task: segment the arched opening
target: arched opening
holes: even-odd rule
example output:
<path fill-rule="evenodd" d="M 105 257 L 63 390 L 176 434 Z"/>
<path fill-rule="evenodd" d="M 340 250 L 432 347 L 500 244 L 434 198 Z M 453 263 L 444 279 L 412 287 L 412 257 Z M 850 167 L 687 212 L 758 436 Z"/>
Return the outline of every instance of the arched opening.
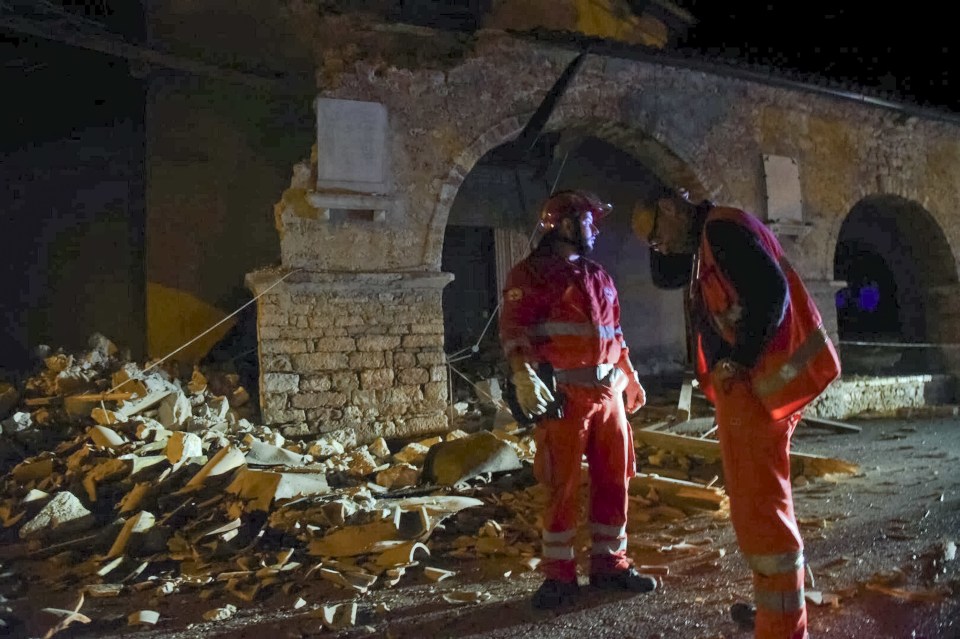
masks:
<path fill-rule="evenodd" d="M 895 196 L 883 195 L 865 198 L 855 205 L 841 226 L 834 258 L 834 278 L 847 283 L 836 296 L 841 351 L 846 372 L 868 374 L 926 372 L 937 369 L 942 348 L 921 345 L 945 340 L 946 320 L 938 292 L 957 283 L 955 263 L 948 243 L 934 218 L 920 204 Z"/>
<path fill-rule="evenodd" d="M 452 385 L 454 403 L 477 398 L 476 390 L 460 374 L 474 382 L 494 377 L 502 383 L 506 374 L 498 336 L 498 318 L 495 314 L 508 269 L 527 254 L 540 203 L 554 190 L 580 188 L 592 190 L 614 205 L 613 214 L 600 225 L 600 235 L 591 256 L 612 274 L 620 295 L 623 329 L 635 365 L 645 377 L 678 378 L 686 365 L 687 355 L 682 290 L 663 290 L 655 287 L 651 278 L 649 253 L 646 244 L 634 237 L 629 225 L 633 204 L 660 187 L 660 175 L 673 169 L 660 166 L 657 174 L 622 140 L 630 137 L 620 128 L 616 145 L 580 129 L 545 133 L 525 161 L 518 166 L 505 152 L 506 146 L 494 148 L 481 158 L 466 177 L 451 206 L 444 235 L 441 269 L 456 276 L 444 290 L 445 349 L 455 368 Z M 634 148 L 645 149 L 652 143 L 635 141 Z"/>

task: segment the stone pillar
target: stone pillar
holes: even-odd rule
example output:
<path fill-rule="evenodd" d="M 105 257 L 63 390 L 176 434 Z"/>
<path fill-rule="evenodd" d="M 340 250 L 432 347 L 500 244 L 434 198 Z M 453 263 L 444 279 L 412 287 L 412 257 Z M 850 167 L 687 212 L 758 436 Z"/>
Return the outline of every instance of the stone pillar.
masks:
<path fill-rule="evenodd" d="M 824 326 L 835 346 L 839 349 L 839 337 L 836 304 L 836 293 L 846 285 L 846 281 L 826 280 L 804 279 L 804 283 L 818 308 L 821 314 Z"/>
<path fill-rule="evenodd" d="M 960 285 L 952 283 L 946 285 L 932 286 L 928 289 L 926 299 L 926 314 L 928 342 L 942 344 L 938 349 L 939 357 L 933 372 L 943 372 L 960 378 Z"/>
<path fill-rule="evenodd" d="M 304 437 L 329 433 L 346 444 L 370 442 L 377 437 L 403 437 L 448 431 L 446 407 L 448 401 L 441 292 L 453 277 L 445 273 L 339 273 L 298 271 L 265 293 L 257 302 L 261 407 L 265 424 L 280 428 L 286 437 Z M 290 271 L 266 269 L 247 274 L 247 286 L 258 296 Z"/>

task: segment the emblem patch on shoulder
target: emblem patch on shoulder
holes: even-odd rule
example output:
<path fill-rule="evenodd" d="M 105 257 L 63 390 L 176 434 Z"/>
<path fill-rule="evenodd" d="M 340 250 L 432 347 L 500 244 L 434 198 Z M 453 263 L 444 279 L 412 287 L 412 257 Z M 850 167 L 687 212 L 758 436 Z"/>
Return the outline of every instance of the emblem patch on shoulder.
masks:
<path fill-rule="evenodd" d="M 518 288 L 512 288 L 507 291 L 505 296 L 508 301 L 514 302 L 518 301 L 523 298 L 523 293 L 522 289 Z"/>

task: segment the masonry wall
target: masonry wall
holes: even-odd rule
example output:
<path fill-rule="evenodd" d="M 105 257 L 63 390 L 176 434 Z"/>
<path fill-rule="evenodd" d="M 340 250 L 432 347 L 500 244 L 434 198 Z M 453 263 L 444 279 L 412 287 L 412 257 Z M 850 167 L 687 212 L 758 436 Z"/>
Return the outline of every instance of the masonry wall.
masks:
<path fill-rule="evenodd" d="M 842 220 L 862 198 L 879 194 L 893 194 L 920 205 L 935 219 L 955 257 L 960 239 L 960 190 L 960 137 L 957 126 L 827 97 L 647 62 L 589 56 L 546 127 L 551 131 L 578 130 L 613 144 L 642 162 L 657 178 L 725 204 L 742 207 L 767 219 L 762 154 L 788 155 L 799 163 L 805 233 L 782 237 L 787 253 L 817 298 L 834 335 L 833 293 L 843 284 L 833 281 L 833 257 Z M 315 136 L 302 134 L 291 186 L 274 192 L 276 231 L 280 238 L 281 272 L 362 280 L 372 274 L 439 275 L 444 234 L 451 205 L 470 170 L 486 152 L 516 136 L 575 53 L 488 29 L 467 40 L 441 34 L 425 37 L 377 27 L 363 31 L 350 16 L 321 17 L 312 6 L 290 4 L 279 17 L 284 43 L 275 47 L 281 57 L 300 46 L 311 50 L 316 69 L 318 97 L 379 102 L 386 107 L 390 125 L 385 153 L 392 169 L 383 218 L 331 218 L 311 202 L 315 186 Z M 333 387 L 326 391 L 300 391 L 300 381 L 315 374 L 307 350 L 290 359 L 291 371 L 263 368 L 262 391 L 271 373 L 297 374 L 297 392 L 343 392 L 344 406 L 293 407 L 294 390 L 264 392 L 270 410 L 304 412 L 271 414 L 276 423 L 312 431 L 346 426 L 345 416 L 308 411 L 340 410 L 345 415 L 365 415 L 363 390 L 373 390 L 378 403 L 387 403 L 389 389 Z M 376 420 L 370 428 L 389 428 L 398 434 L 421 428 L 420 416 L 440 420 L 441 404 L 417 403 L 415 392 L 408 412 Z M 315 326 L 291 326 L 319 331 L 330 305 L 322 297 L 315 305 Z M 426 321 L 438 326 L 442 319 L 438 292 L 435 305 L 422 310 Z M 363 352 L 356 341 L 335 360 L 351 371 L 349 354 Z M 373 306 L 385 315 L 402 306 L 400 298 Z M 403 339 L 398 346 L 383 345 L 384 369 L 389 369 L 386 353 L 403 353 Z M 269 338 L 261 338 L 261 364 L 272 356 Z M 171 219 L 192 215 L 169 207 Z M 406 386 L 395 371 L 391 389 Z M 952 291 L 937 290 L 938 299 L 950 299 Z M 358 340 L 364 334 L 360 324 L 350 339 Z M 371 323 L 371 338 L 383 327 Z M 219 43 L 228 51 L 238 43 Z M 240 260 L 233 254 L 223 264 Z M 331 323 L 340 315 L 330 310 Z"/>
<path fill-rule="evenodd" d="M 439 293 L 450 278 L 441 276 L 362 275 L 342 276 L 297 273 L 271 291 L 265 292 L 283 273 L 265 270 L 248 277 L 252 290 L 263 294 L 258 301 L 258 330 L 261 359 L 262 412 L 265 423 L 284 425 L 284 434 L 291 437 L 329 433 L 345 443 L 447 430 L 447 374 L 443 349 L 443 324 Z"/>

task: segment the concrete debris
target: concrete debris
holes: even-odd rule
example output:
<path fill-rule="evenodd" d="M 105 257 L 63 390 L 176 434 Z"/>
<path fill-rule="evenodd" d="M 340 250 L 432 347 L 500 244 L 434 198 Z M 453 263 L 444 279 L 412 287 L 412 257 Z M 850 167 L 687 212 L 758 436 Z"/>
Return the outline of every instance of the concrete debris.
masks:
<path fill-rule="evenodd" d="M 415 486 L 418 482 L 420 478 L 420 469 L 411 464 L 404 463 L 400 463 L 377 473 L 375 482 L 379 485 L 389 489 L 394 489 Z"/>
<path fill-rule="evenodd" d="M 159 612 L 148 610 L 142 610 L 130 614 L 128 617 L 128 625 L 134 626 L 141 625 L 155 625 L 159 620 Z"/>
<path fill-rule="evenodd" d="M 332 630 L 340 630 L 355 626 L 358 606 L 355 602 L 341 604 L 332 606 L 323 606 L 321 613 L 321 618 L 324 626 Z"/>
<path fill-rule="evenodd" d="M 806 601 L 807 601 L 814 605 L 819 606 L 839 607 L 840 602 L 840 598 L 838 595 L 831 593 L 827 593 L 815 590 L 805 590 L 804 594 Z"/>
<path fill-rule="evenodd" d="M 31 413 L 27 412 L 15 412 L 12 416 L 2 422 L 3 433 L 13 433 L 25 431 L 31 429 L 34 425 Z"/>
<path fill-rule="evenodd" d="M 448 603 L 460 604 L 461 603 L 479 603 L 489 600 L 491 597 L 490 593 L 482 591 L 453 591 L 442 595 L 443 599 Z"/>
<path fill-rule="evenodd" d="M 520 458 L 511 446 L 489 432 L 481 431 L 470 436 L 435 445 L 430 451 L 429 457 L 424 459 L 424 474 L 430 480 L 442 485 L 451 486 L 484 473 L 503 472 L 521 468 Z"/>
<path fill-rule="evenodd" d="M 89 624 L 93 620 L 85 615 L 78 612 L 83 605 L 85 597 L 81 593 L 73 610 L 69 610 L 54 608 L 44 608 L 39 611 L 41 614 L 55 619 L 55 622 L 43 636 L 43 639 L 48 639 L 57 633 L 65 629 L 74 622 Z"/>
<path fill-rule="evenodd" d="M 52 588 L 75 588 L 92 596 L 123 596 L 136 592 L 159 598 L 193 590 L 201 599 L 228 594 L 248 603 L 282 590 L 296 610 L 308 604 L 298 596 L 304 586 L 322 580 L 352 596 L 424 579 L 435 582 L 456 577 L 456 572 L 440 568 L 459 558 L 494 562 L 503 578 L 537 569 L 540 559 L 540 519 L 547 496 L 530 471 L 536 448 L 532 434 L 507 418 L 487 425 L 494 430 L 452 431 L 441 437 L 402 442 L 378 439 L 366 446 L 345 446 L 333 433 L 312 441 L 296 441 L 261 425 L 233 399 L 240 385 L 196 368 L 184 380 L 158 366 L 146 372 L 134 363 L 117 361 L 117 352 L 99 341 L 95 356 L 50 353 L 45 370 L 27 383 L 20 405 L 11 408 L 17 429 L 39 431 L 58 442 L 19 461 L 0 480 L 0 519 L 31 560 L 47 559 L 47 567 L 64 578 L 51 580 Z M 724 514 L 726 496 L 715 482 L 720 473 L 702 454 L 643 442 L 643 458 L 676 469 L 678 477 L 643 472 L 631 482 L 631 536 L 652 520 L 683 521 L 691 508 Z M 657 539 L 647 550 L 681 562 L 714 562 L 724 553 L 709 544 Z M 355 627 L 358 604 L 350 602 L 318 609 L 326 629 Z M 442 595 L 449 604 L 486 602 L 490 593 L 455 589 Z M 238 612 L 232 604 L 205 611 L 205 621 L 224 621 Z M 131 625 L 155 624 L 147 609 L 130 614 Z M 649 571 L 660 576 L 671 573 L 665 564 Z"/>
<path fill-rule="evenodd" d="M 390 456 L 391 452 L 384 438 L 379 437 L 367 447 L 369 451 L 377 460 L 383 460 Z"/>
<path fill-rule="evenodd" d="M 312 462 L 313 458 L 309 455 L 303 455 L 281 447 L 262 442 L 256 439 L 252 439 L 249 451 L 246 455 L 246 463 L 250 465 L 265 466 L 283 466 L 292 467 L 303 466 Z"/>
<path fill-rule="evenodd" d="M 18 532 L 21 539 L 28 539 L 35 537 L 47 537 L 62 536 L 86 530 L 93 526 L 95 522 L 91 511 L 87 510 L 78 498 L 70 492 L 63 491 L 56 494 L 40 511 L 35 517 L 23 525 Z"/>
<path fill-rule="evenodd" d="M 424 572 L 425 576 L 432 581 L 438 582 L 456 575 L 455 571 L 449 571 L 433 567 L 425 567 Z"/>
<path fill-rule="evenodd" d="M 408 444 L 393 456 L 394 462 L 403 463 L 407 463 L 413 465 L 422 465 L 430 448 L 419 443 L 414 442 Z"/>
<path fill-rule="evenodd" d="M 203 444 L 201 438 L 195 434 L 184 432 L 173 432 L 167 440 L 165 451 L 166 459 L 174 465 L 191 458 L 203 456 Z"/>
<path fill-rule="evenodd" d="M 225 606 L 207 611 L 203 615 L 203 619 L 207 621 L 224 621 L 232 617 L 236 613 L 237 609 L 233 604 L 226 604 Z"/>

